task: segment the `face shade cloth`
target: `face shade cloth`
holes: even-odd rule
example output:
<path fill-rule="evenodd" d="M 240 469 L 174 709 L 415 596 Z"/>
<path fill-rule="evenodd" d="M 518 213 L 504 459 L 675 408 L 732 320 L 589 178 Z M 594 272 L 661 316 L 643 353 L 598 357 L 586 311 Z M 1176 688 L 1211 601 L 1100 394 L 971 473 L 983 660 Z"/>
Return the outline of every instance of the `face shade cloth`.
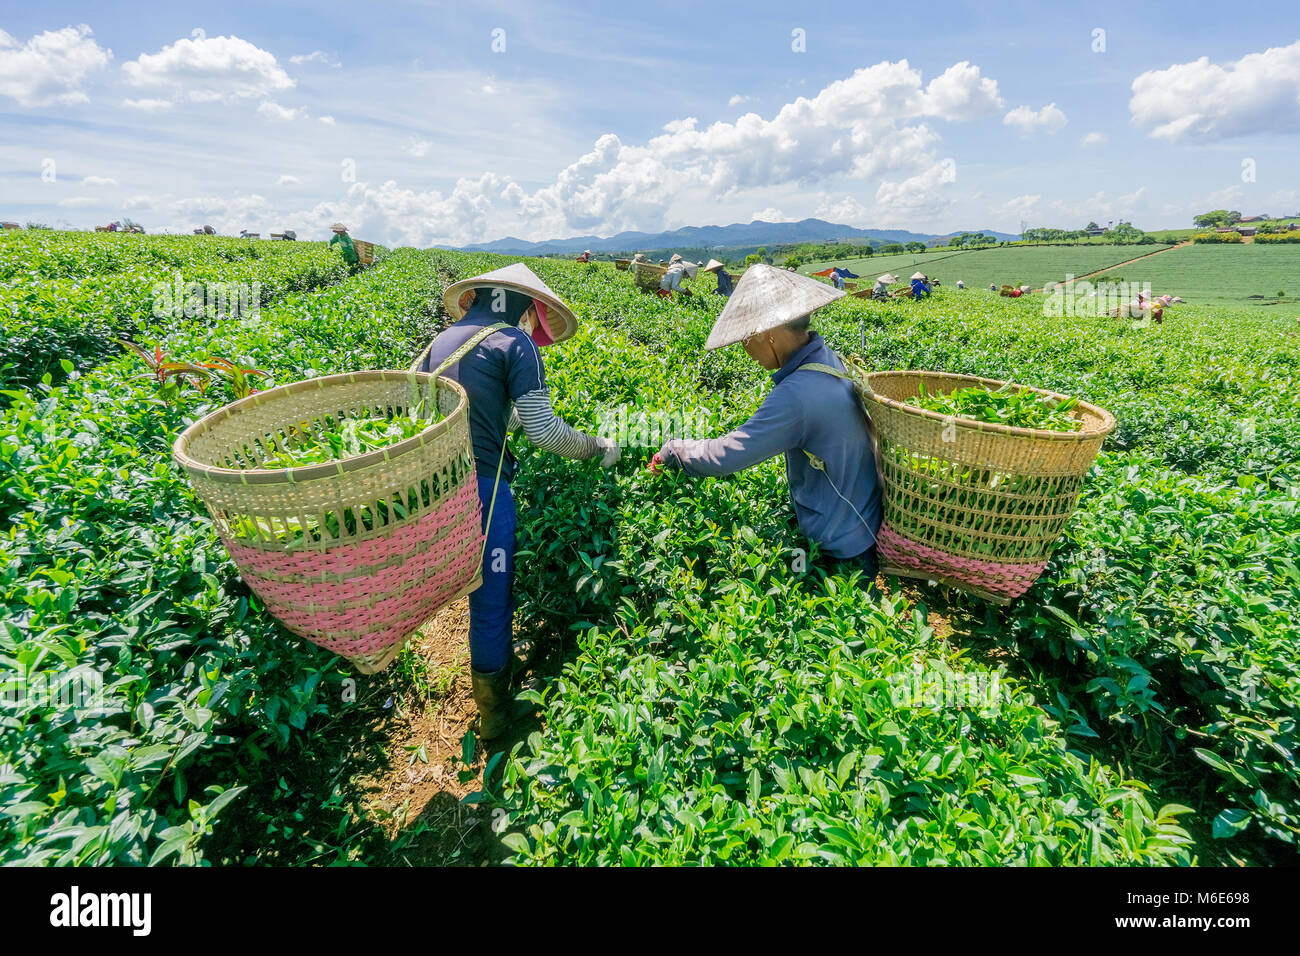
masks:
<path fill-rule="evenodd" d="M 536 309 L 538 319 L 531 331 L 532 338 L 539 347 L 544 347 L 553 343 L 549 323 L 547 317 L 547 305 L 543 302 L 533 298 L 532 302 Z"/>

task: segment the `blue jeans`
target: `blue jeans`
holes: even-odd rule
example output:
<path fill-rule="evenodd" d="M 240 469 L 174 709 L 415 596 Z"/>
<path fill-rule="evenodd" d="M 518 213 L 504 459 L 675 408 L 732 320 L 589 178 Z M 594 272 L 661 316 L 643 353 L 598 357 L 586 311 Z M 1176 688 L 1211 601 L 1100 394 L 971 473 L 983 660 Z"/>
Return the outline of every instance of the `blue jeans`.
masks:
<path fill-rule="evenodd" d="M 481 586 L 469 595 L 470 622 L 469 627 L 469 646 L 472 669 L 482 672 L 494 672 L 503 669 L 510 660 L 514 606 L 513 591 L 517 517 L 513 495 L 509 483 L 503 480 L 498 485 L 494 511 L 492 507 L 493 478 L 480 475 L 477 480 L 486 540 L 483 562 Z M 490 528 L 487 522 L 492 509 Z"/>

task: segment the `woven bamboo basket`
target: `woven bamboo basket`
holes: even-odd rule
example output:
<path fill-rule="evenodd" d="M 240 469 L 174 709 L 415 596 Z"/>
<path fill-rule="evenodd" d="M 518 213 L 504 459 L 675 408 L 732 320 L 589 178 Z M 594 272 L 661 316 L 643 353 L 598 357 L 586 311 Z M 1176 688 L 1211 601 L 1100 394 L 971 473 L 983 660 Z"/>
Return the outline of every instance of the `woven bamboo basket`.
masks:
<path fill-rule="evenodd" d="M 631 266 L 637 288 L 645 292 L 654 292 L 659 289 L 661 279 L 668 269 L 664 267 L 648 263 L 636 263 Z"/>
<path fill-rule="evenodd" d="M 620 271 L 627 271 L 631 262 L 631 259 L 614 259 L 616 269 Z"/>
<path fill-rule="evenodd" d="M 1116 426 L 1113 414 L 1081 400 L 1070 411 L 1082 424 L 1081 431 L 1064 432 L 999 425 L 954 418 L 903 404 L 924 386 L 927 393 L 945 393 L 978 384 L 995 390 L 1008 383 L 989 379 L 936 372 L 898 371 L 867 374 L 863 399 L 875 425 L 883 483 L 884 519 L 878 539 L 878 554 L 883 573 L 942 582 L 997 603 L 1005 604 L 1027 591 L 1042 572 L 1070 515 L 1074 512 L 1084 479 L 1106 437 Z M 1032 391 L 1061 401 L 1068 396 L 1031 387 Z"/>
<path fill-rule="evenodd" d="M 374 244 L 367 241 L 353 239 L 353 245 L 358 256 L 359 264 L 363 266 L 368 266 L 374 263 Z"/>
<path fill-rule="evenodd" d="M 288 469 L 257 467 L 297 429 L 331 426 L 364 413 L 397 415 L 421 399 L 432 408 L 434 379 L 429 373 L 366 371 L 312 379 L 275 388 L 232 403 L 191 425 L 177 439 L 172 452 L 211 514 L 220 537 L 248 586 L 287 629 L 350 660 L 364 674 L 382 670 L 392 661 L 409 636 L 442 606 L 481 584 L 482 523 L 468 420 L 468 398 L 460 385 L 446 377 L 436 380 L 436 402 L 442 418 L 411 438 L 354 458 Z"/>

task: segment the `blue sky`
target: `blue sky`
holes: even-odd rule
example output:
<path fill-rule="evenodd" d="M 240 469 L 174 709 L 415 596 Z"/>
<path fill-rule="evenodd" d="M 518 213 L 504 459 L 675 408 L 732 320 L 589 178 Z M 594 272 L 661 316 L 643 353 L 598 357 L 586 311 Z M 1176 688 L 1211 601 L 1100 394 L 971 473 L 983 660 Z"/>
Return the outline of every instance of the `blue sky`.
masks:
<path fill-rule="evenodd" d="M 48 3 L 7 7 L 0 21 L 0 218 L 86 226 L 127 215 L 160 232 L 210 223 L 222 231 L 293 229 L 310 236 L 341 217 L 360 235 L 388 242 L 461 243 L 514 235 L 530 239 L 813 215 L 853 225 L 935 232 L 1131 219 L 1144 228 L 1187 226 L 1193 213 L 1218 206 L 1278 214 L 1300 213 L 1300 16 L 1294 4 L 1100 3 L 1064 9 L 1029 3 L 829 4 L 707 3 L 667 8 L 653 20 L 626 7 L 582 3 L 190 4 Z"/>

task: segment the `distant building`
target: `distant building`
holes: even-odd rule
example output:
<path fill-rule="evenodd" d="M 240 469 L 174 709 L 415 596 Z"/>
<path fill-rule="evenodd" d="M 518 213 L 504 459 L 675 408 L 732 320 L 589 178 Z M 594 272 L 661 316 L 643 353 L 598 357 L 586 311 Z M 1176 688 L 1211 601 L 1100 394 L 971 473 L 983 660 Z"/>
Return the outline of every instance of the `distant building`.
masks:
<path fill-rule="evenodd" d="M 1088 236 L 1100 236 L 1104 234 L 1105 230 L 1100 228 L 1095 229 L 1085 230 L 1085 231 Z"/>
<path fill-rule="evenodd" d="M 1261 216 L 1251 216 L 1242 218 L 1237 222 L 1243 223 L 1247 223 L 1254 222 L 1263 221 L 1265 217 Z"/>
<path fill-rule="evenodd" d="M 1244 227 L 1234 230 L 1238 232 L 1244 237 L 1247 236 L 1255 236 L 1258 231 L 1257 227 Z"/>

